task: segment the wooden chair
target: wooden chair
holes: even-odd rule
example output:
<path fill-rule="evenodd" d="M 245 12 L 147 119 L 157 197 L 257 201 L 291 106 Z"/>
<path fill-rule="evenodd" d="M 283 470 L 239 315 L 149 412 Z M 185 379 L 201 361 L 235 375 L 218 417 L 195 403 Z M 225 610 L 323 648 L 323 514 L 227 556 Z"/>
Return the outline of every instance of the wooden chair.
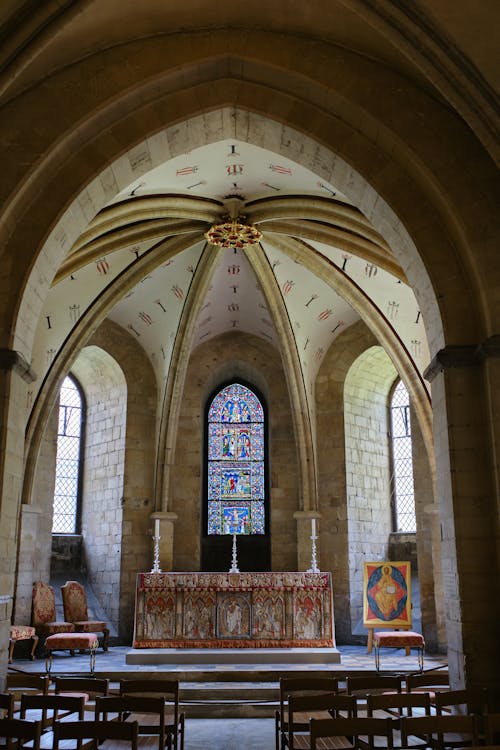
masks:
<path fill-rule="evenodd" d="M 0 718 L 7 718 L 9 719 L 14 718 L 14 695 L 8 692 L 0 693 Z"/>
<path fill-rule="evenodd" d="M 366 676 L 347 677 L 346 682 L 347 694 L 352 695 L 356 695 L 359 697 L 365 697 L 369 694 L 381 692 L 391 692 L 400 693 L 402 690 L 402 677 L 398 676 L 368 675 Z"/>
<path fill-rule="evenodd" d="M 185 714 L 179 710 L 179 684 L 178 680 L 155 679 L 122 679 L 120 682 L 120 695 L 163 696 L 165 704 L 165 731 L 167 735 L 172 737 L 172 746 L 173 750 L 184 750 L 185 718 Z"/>
<path fill-rule="evenodd" d="M 109 678 L 83 677 L 76 677 L 54 676 L 54 690 L 56 695 L 66 695 L 83 696 L 85 703 L 94 702 L 97 696 L 105 696 L 109 694 Z M 92 712 L 94 712 L 94 706 L 92 706 Z"/>
<path fill-rule="evenodd" d="M 431 716 L 431 705 L 430 698 L 428 693 L 384 693 L 373 695 L 369 694 L 366 699 L 367 703 L 367 716 L 374 718 L 383 718 L 392 717 L 393 721 L 393 739 L 396 747 L 402 747 L 400 727 L 400 719 L 405 716 L 413 716 L 414 712 L 418 715 Z M 426 747 L 426 743 L 416 738 L 412 738 L 412 748 L 421 748 Z"/>
<path fill-rule="evenodd" d="M 415 737 L 426 742 L 426 746 L 438 750 L 457 746 L 455 743 L 460 742 L 459 746 L 478 744 L 478 729 L 476 717 L 471 715 L 432 715 L 434 716 L 405 717 L 401 718 L 401 740 L 403 748 L 412 745 Z"/>
<path fill-rule="evenodd" d="M 429 671 L 427 672 L 410 675 L 406 678 L 406 690 L 413 693 L 418 691 L 423 692 L 428 692 L 431 698 L 431 703 L 433 702 L 435 693 L 444 691 L 450 689 L 449 678 L 449 673 L 442 671 Z"/>
<path fill-rule="evenodd" d="M 32 597 L 32 623 L 35 628 L 37 635 L 45 637 L 58 633 L 67 633 L 75 631 L 74 625 L 70 622 L 56 620 L 56 613 L 55 596 L 53 588 L 49 584 L 39 581 L 34 583 Z"/>
<path fill-rule="evenodd" d="M 111 721 L 115 720 L 122 721 L 136 721 L 138 725 L 138 736 L 158 737 L 158 750 L 163 750 L 167 746 L 168 750 L 172 748 L 173 735 L 165 733 L 165 704 L 164 697 L 147 697 L 131 695 L 123 695 L 121 696 L 105 696 L 96 698 L 95 713 L 95 720 Z"/>
<path fill-rule="evenodd" d="M 382 738 L 379 746 L 393 750 L 393 740 L 392 719 L 386 719 L 363 717 L 355 718 L 319 719 L 312 718 L 310 722 L 310 750 L 327 750 L 339 748 L 355 748 L 368 747 L 372 750 L 375 746 L 375 738 Z"/>
<path fill-rule="evenodd" d="M 318 695 L 328 693 L 330 694 L 338 692 L 338 678 L 330 677 L 281 677 L 279 683 L 279 693 L 280 707 L 275 713 L 275 734 L 276 750 L 283 750 L 286 744 L 286 740 L 288 732 L 288 700 L 290 695 L 302 695 L 313 694 Z M 303 728 L 305 731 L 308 727 L 308 723 Z"/>
<path fill-rule="evenodd" d="M 138 722 L 83 721 L 72 722 L 56 721 L 53 726 L 53 750 L 59 750 L 60 743 L 65 743 L 69 740 L 77 740 L 76 748 L 80 748 L 82 740 L 92 740 L 93 750 L 98 750 L 98 744 L 101 750 L 113 750 L 111 740 L 127 741 L 130 745 L 131 750 L 137 750 L 138 744 Z"/>
<path fill-rule="evenodd" d="M 45 695 L 25 695 L 21 695 L 21 701 L 20 718 L 40 721 L 42 726 L 42 730 L 53 725 L 53 721 L 73 716 L 74 720 L 78 719 L 83 721 L 85 700 L 83 696 Z"/>
<path fill-rule="evenodd" d="M 7 740 L 7 748 L 12 746 L 11 740 L 16 740 L 14 747 L 18 750 L 29 747 L 32 750 L 40 750 L 40 740 L 42 731 L 41 722 L 25 720 L 14 718 L 5 718 L 0 720 L 0 737 Z"/>
<path fill-rule="evenodd" d="M 486 715 L 484 725 L 485 723 L 485 743 L 491 745 L 495 744 L 500 744 L 500 713 L 490 713 Z"/>
<path fill-rule="evenodd" d="M 50 686 L 50 679 L 46 676 L 35 674 L 16 672 L 8 672 L 6 678 L 6 686 L 5 691 L 12 694 L 14 698 L 14 713 L 13 718 L 16 718 L 20 709 L 20 702 L 22 694 L 47 694 Z"/>
<path fill-rule="evenodd" d="M 88 619 L 88 610 L 86 594 L 83 586 L 76 581 L 67 581 L 61 589 L 65 620 L 72 623 L 76 632 L 95 633 L 103 632 L 103 651 L 108 651 L 109 629 L 106 622 Z"/>
<path fill-rule="evenodd" d="M 282 740 L 282 749 L 295 750 L 308 750 L 310 746 L 310 718 L 321 719 L 327 719 L 343 717 L 351 718 L 356 717 L 357 703 L 355 696 L 341 695 L 334 693 L 299 695 L 293 694 L 288 697 L 288 732 Z M 344 741 L 337 739 L 336 747 L 352 747 L 348 740 Z"/>

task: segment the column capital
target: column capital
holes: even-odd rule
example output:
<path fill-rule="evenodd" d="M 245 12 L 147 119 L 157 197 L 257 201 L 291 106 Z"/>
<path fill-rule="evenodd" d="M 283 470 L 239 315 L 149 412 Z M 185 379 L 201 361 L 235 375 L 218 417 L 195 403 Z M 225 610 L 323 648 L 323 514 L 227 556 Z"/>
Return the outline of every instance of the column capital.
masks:
<path fill-rule="evenodd" d="M 449 345 L 437 352 L 424 372 L 423 375 L 427 381 L 432 382 L 438 374 L 448 369 L 471 367 L 476 367 L 480 365 L 488 358 L 495 358 L 500 356 L 500 335 L 495 335 L 490 337 L 480 344 L 465 344 Z"/>
<path fill-rule="evenodd" d="M 28 383 L 34 382 L 36 379 L 36 374 L 22 354 L 16 351 L 6 348 L 0 348 L 0 371 L 13 371 Z"/>

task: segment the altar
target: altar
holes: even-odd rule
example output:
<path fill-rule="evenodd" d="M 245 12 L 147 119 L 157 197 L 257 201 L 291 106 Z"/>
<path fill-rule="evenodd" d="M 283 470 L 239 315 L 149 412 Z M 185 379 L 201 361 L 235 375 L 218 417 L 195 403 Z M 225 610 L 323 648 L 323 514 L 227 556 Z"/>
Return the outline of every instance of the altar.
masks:
<path fill-rule="evenodd" d="M 261 573 L 139 573 L 137 579 L 133 648 L 138 649 L 179 648 L 183 649 L 266 648 L 335 648 L 331 573 L 287 572 Z"/>

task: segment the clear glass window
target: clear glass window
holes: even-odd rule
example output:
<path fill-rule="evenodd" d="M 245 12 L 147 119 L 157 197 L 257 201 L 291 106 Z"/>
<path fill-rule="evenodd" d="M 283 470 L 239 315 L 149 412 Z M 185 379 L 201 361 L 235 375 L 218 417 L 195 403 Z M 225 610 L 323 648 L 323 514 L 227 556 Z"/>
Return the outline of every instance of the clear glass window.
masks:
<path fill-rule="evenodd" d="M 399 381 L 393 393 L 391 404 L 392 471 L 392 481 L 395 512 L 396 532 L 416 532 L 416 526 L 411 431 L 409 394 L 403 382 Z"/>
<path fill-rule="evenodd" d="M 77 533 L 77 516 L 80 488 L 80 470 L 83 404 L 79 388 L 68 375 L 63 382 L 60 392 L 55 487 L 54 497 L 52 533 Z"/>

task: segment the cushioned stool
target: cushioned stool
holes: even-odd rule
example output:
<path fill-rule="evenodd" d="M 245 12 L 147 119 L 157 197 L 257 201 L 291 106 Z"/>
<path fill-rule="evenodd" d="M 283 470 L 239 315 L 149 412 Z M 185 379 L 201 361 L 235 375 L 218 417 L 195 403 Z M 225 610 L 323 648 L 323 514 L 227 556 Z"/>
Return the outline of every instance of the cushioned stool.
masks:
<path fill-rule="evenodd" d="M 21 640 L 28 640 L 32 639 L 33 643 L 31 651 L 31 659 L 35 660 L 35 651 L 39 640 L 34 627 L 26 625 L 14 625 L 10 627 L 9 650 L 9 663 L 12 662 L 15 643 Z"/>
<path fill-rule="evenodd" d="M 411 631 L 379 631 L 374 633 L 373 640 L 375 655 L 375 662 L 377 673 L 380 668 L 380 648 L 405 648 L 408 655 L 410 648 L 416 648 L 418 651 L 418 662 L 421 673 L 423 670 L 423 655 L 425 644 L 423 636 L 417 632 Z"/>
<path fill-rule="evenodd" d="M 52 652 L 55 650 L 68 650 L 72 653 L 77 650 L 90 650 L 90 671 L 93 675 L 96 657 L 96 652 L 98 645 L 98 636 L 94 633 L 84 633 L 68 632 L 54 634 L 48 637 L 45 642 L 46 660 L 46 673 L 50 674 L 52 663 Z"/>

